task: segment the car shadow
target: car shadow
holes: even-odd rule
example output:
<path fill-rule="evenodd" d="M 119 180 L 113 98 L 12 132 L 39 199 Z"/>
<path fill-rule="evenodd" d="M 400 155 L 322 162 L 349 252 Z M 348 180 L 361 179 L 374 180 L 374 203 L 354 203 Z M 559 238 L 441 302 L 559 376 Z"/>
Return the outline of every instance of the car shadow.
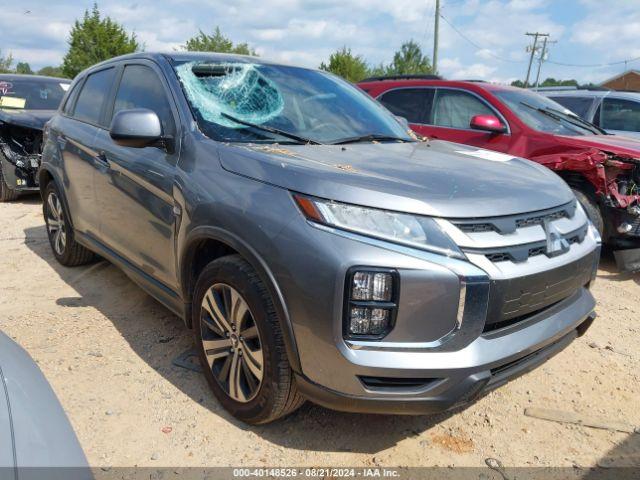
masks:
<path fill-rule="evenodd" d="M 633 280 L 636 284 L 640 284 L 640 272 L 621 272 L 616 263 L 613 250 L 607 248 L 603 248 L 600 261 L 599 268 L 603 273 L 598 273 L 598 278 L 605 278 L 610 281 L 619 282 Z"/>
<path fill-rule="evenodd" d="M 622 442 L 618 443 L 602 457 L 597 462 L 597 466 L 588 470 L 581 478 L 584 480 L 600 480 L 605 479 L 628 480 L 640 478 L 640 433 L 630 433 Z"/>
<path fill-rule="evenodd" d="M 17 199 L 11 201 L 11 203 L 16 204 L 23 204 L 28 205 L 41 204 L 42 200 L 39 192 L 29 192 L 27 193 L 21 193 Z"/>
<path fill-rule="evenodd" d="M 225 411 L 210 392 L 204 377 L 199 373 L 174 365 L 172 361 L 193 346 L 193 336 L 180 319 L 148 295 L 128 278 L 121 270 L 104 260 L 87 266 L 72 268 L 62 266 L 54 258 L 47 239 L 44 225 L 24 230 L 26 246 L 48 263 L 58 276 L 77 292 L 79 296 L 58 298 L 56 304 L 65 308 L 94 307 L 110 321 L 128 343 L 134 352 L 152 368 L 191 399 L 243 430 L 250 430 L 268 441 L 283 447 L 302 450 L 365 453 L 374 454 L 389 448 L 406 438 L 419 435 L 462 409 L 431 416 L 406 416 L 353 414 L 332 411 L 309 403 L 288 417 L 272 424 L 260 426 L 249 426 L 236 420 Z"/>

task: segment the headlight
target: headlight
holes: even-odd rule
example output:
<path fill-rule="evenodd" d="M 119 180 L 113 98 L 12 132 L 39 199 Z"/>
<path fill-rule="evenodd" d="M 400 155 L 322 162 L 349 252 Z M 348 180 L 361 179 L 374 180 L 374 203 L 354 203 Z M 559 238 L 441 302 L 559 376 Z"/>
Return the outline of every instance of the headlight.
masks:
<path fill-rule="evenodd" d="M 431 251 L 453 257 L 464 258 L 463 254 L 447 234 L 442 231 L 437 223 L 431 218 L 336 202 L 297 194 L 293 194 L 294 198 L 300 209 L 307 219 L 313 222 L 393 242 Z"/>

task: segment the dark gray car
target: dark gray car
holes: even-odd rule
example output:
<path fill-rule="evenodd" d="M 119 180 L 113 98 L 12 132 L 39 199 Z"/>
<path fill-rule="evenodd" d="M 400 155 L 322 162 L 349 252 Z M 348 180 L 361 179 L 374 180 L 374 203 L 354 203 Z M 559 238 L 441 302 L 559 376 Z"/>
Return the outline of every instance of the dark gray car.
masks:
<path fill-rule="evenodd" d="M 420 142 L 389 112 L 358 89 L 326 72 L 276 64 L 250 57 L 190 53 L 142 54 L 116 58 L 81 72 L 47 129 L 40 180 L 48 233 L 55 256 L 64 266 L 90 262 L 94 252 L 120 266 L 130 277 L 193 327 L 206 377 L 217 399 L 235 416 L 249 423 L 266 423 L 292 411 L 306 398 L 329 407 L 348 411 L 430 413 L 465 403 L 544 361 L 586 330 L 593 318 L 594 300 L 588 288 L 595 275 L 600 249 L 598 235 L 565 183 L 541 165 L 501 154 L 440 141 Z"/>
<path fill-rule="evenodd" d="M 24 350 L 0 331 L 0 480 L 7 480 L 45 478 L 50 479 L 86 479 L 93 478 L 75 434 L 54 393 L 36 364 Z"/>

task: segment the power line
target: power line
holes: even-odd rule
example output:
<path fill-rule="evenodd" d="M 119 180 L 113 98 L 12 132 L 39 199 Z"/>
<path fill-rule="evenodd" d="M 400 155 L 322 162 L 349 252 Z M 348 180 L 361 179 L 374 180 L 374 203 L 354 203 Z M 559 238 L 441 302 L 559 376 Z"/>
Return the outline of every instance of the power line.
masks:
<path fill-rule="evenodd" d="M 482 50 L 486 52 L 490 56 L 500 61 L 520 64 L 524 62 L 522 61 L 502 58 L 494 54 L 486 48 L 482 47 L 473 41 L 464 34 L 450 22 L 447 18 L 440 14 L 440 17 L 461 37 L 478 50 Z"/>
<path fill-rule="evenodd" d="M 478 50 L 483 50 L 490 56 L 499 61 L 517 64 L 525 63 L 527 61 L 508 59 L 496 55 L 486 48 L 481 46 L 472 40 L 458 29 L 458 28 L 441 13 L 440 16 L 459 36 Z M 555 61 L 549 59 L 545 60 L 548 63 L 560 66 L 580 68 L 593 68 L 608 67 L 640 61 L 640 57 L 634 57 L 634 58 L 606 63 L 596 64 L 578 64 Z"/>
<path fill-rule="evenodd" d="M 636 57 L 630 59 L 617 61 L 608 63 L 596 64 L 574 64 L 554 61 L 550 60 L 546 60 L 546 62 L 556 65 L 563 66 L 581 68 L 593 68 L 613 66 L 618 65 L 625 64 L 633 62 L 640 60 L 640 57 Z"/>

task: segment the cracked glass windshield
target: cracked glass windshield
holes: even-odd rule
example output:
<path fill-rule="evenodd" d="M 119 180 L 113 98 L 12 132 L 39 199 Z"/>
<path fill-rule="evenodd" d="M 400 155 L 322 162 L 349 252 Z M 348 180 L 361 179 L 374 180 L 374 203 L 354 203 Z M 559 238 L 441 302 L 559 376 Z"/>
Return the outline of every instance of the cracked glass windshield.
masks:
<path fill-rule="evenodd" d="M 342 143 L 374 141 L 389 142 L 415 141 L 411 135 L 394 116 L 364 93 L 346 82 L 330 74 L 308 69 L 277 65 L 231 62 L 189 61 L 182 62 L 174 61 L 174 67 L 202 131 L 213 140 L 233 142 L 274 143 Z"/>

